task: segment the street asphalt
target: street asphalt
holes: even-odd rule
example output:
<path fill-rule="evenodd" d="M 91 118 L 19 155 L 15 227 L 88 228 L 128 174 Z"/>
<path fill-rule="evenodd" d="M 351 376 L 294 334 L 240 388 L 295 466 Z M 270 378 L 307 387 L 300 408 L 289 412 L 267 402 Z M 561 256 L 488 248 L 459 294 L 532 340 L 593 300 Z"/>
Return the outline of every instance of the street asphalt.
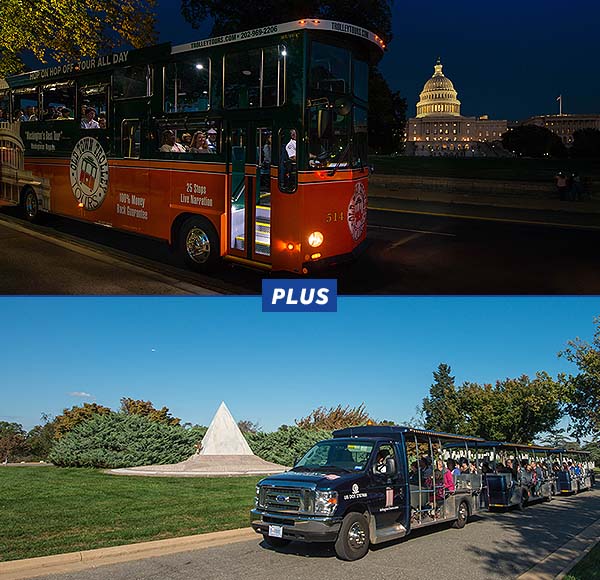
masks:
<path fill-rule="evenodd" d="M 523 512 L 513 510 L 477 516 L 461 531 L 446 526 L 421 530 L 402 540 L 372 549 L 364 559 L 354 562 L 344 562 L 337 559 L 330 545 L 293 543 L 279 551 L 266 547 L 259 536 L 254 540 L 97 568 L 75 573 L 40 577 L 49 580 L 235 580 L 300 580 L 325 578 L 333 580 L 418 580 L 457 577 L 464 580 L 512 579 L 532 568 L 600 518 L 600 489 L 574 496 L 555 498 L 552 502 L 528 506 Z"/>

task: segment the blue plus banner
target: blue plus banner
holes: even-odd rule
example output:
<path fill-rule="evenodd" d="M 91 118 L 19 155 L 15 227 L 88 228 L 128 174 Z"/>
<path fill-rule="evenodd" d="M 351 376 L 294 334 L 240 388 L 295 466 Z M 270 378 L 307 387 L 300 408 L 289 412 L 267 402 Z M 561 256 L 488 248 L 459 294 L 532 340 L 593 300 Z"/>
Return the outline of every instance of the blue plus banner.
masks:
<path fill-rule="evenodd" d="M 262 280 L 262 312 L 337 312 L 337 280 L 333 279 L 315 280 L 298 280 L 280 279 L 274 280 Z"/>

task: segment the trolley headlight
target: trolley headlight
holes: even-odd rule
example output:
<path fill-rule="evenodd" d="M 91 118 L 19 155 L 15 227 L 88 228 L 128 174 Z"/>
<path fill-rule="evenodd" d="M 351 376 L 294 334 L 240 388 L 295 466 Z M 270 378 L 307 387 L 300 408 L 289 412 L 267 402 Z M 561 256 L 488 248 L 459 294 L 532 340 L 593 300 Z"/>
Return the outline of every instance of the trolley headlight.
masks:
<path fill-rule="evenodd" d="M 333 514 L 337 506 L 338 498 L 338 493 L 334 491 L 315 491 L 315 499 L 314 510 L 315 514 L 328 515 Z"/>
<path fill-rule="evenodd" d="M 324 237 L 322 233 L 318 231 L 313 231 L 308 237 L 308 241 L 309 245 L 315 248 L 321 246 L 322 242 L 323 244 Z"/>

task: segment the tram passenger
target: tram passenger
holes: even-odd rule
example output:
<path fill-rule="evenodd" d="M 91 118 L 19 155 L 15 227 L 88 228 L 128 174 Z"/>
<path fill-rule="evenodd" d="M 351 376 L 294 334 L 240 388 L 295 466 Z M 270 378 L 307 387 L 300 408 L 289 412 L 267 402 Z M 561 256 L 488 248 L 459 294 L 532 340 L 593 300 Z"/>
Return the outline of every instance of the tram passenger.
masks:
<path fill-rule="evenodd" d="M 290 161 L 294 163 L 296 162 L 296 130 L 292 129 L 290 132 L 290 139 L 286 146 L 286 152 Z"/>
<path fill-rule="evenodd" d="M 192 135 L 188 132 L 186 132 L 182 134 L 181 139 L 181 144 L 185 147 L 186 151 L 189 151 L 190 149 L 191 144 L 192 140 Z"/>
<path fill-rule="evenodd" d="M 88 129 L 99 129 L 100 127 L 99 122 L 95 120 L 96 111 L 91 107 L 87 107 L 85 110 L 85 114 L 81 121 L 81 128 Z"/>
<path fill-rule="evenodd" d="M 107 124 L 106 113 L 102 112 L 101 111 L 98 115 L 98 120 L 99 128 L 103 129 L 107 129 Z"/>
<path fill-rule="evenodd" d="M 217 132 L 214 128 L 210 128 L 207 133 L 207 144 L 209 153 L 217 153 Z"/>
<path fill-rule="evenodd" d="M 208 143 L 207 138 L 205 133 L 201 131 L 196 131 L 193 136 L 190 145 L 190 152 L 195 153 L 209 153 Z"/>
<path fill-rule="evenodd" d="M 167 129 L 162 132 L 162 144 L 159 150 L 162 152 L 169 152 L 182 153 L 186 152 L 185 147 L 179 143 L 176 142 L 176 137 L 174 131 Z"/>
<path fill-rule="evenodd" d="M 71 115 L 71 111 L 70 109 L 66 107 L 62 107 L 60 110 L 60 114 L 57 118 L 57 120 L 73 120 L 73 118 Z"/>
<path fill-rule="evenodd" d="M 460 470 L 457 466 L 455 460 L 451 458 L 450 457 L 447 461 L 447 467 L 449 471 L 450 471 L 452 476 L 457 476 L 461 474 Z"/>
<path fill-rule="evenodd" d="M 447 493 L 451 493 L 455 491 L 455 486 L 452 472 L 445 467 L 442 460 L 437 460 L 437 469 L 442 473 L 443 477 L 443 487 Z"/>

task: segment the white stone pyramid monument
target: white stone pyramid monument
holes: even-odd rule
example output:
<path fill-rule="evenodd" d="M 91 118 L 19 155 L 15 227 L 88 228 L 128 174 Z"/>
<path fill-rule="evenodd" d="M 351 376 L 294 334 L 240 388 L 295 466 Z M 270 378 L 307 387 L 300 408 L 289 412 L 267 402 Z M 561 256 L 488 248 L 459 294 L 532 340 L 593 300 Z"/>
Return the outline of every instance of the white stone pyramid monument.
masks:
<path fill-rule="evenodd" d="M 166 476 L 179 476 L 183 477 L 204 476 L 259 475 L 286 472 L 286 467 L 266 461 L 254 455 L 251 449 L 226 405 L 223 401 L 214 416 L 206 433 L 203 438 L 199 451 L 187 460 L 176 464 L 133 467 L 109 470 L 114 474 L 127 475 Z"/>

